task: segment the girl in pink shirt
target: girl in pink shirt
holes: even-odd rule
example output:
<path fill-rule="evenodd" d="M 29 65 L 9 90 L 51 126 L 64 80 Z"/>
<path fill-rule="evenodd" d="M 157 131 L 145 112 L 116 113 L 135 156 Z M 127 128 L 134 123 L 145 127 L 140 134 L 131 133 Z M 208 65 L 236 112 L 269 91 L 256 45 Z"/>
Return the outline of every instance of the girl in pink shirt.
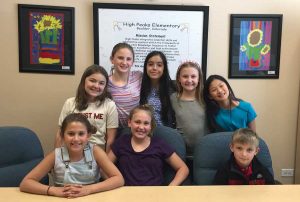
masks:
<path fill-rule="evenodd" d="M 130 111 L 135 107 L 139 105 L 140 97 L 140 92 L 142 76 L 142 72 L 138 71 L 130 71 L 134 61 L 134 52 L 133 47 L 126 43 L 117 43 L 113 48 L 110 59 L 113 66 L 112 69 L 108 84 L 108 89 L 112 96 L 116 104 L 119 117 L 119 127 L 123 128 L 127 126 L 127 122 Z"/>

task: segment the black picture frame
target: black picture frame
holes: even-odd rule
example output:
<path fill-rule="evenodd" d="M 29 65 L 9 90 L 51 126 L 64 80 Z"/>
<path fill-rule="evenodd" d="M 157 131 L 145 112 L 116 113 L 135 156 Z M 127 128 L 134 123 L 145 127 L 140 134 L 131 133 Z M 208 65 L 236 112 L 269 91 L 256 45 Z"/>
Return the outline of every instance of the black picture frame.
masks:
<path fill-rule="evenodd" d="M 133 68 L 138 68 L 142 71 L 143 61 L 147 53 L 155 49 L 136 51 L 136 47 L 126 40 L 113 41 L 119 37 L 124 36 L 132 40 L 134 40 L 140 37 L 148 36 L 148 37 L 157 35 L 157 30 L 153 31 L 153 23 L 160 23 L 162 24 L 169 20 L 170 22 L 166 27 L 167 32 L 169 31 L 167 26 L 171 25 L 175 17 L 179 23 L 180 19 L 176 14 L 183 11 L 188 16 L 185 22 L 187 23 L 195 22 L 192 28 L 189 30 L 189 34 L 198 38 L 202 43 L 198 43 L 191 39 L 189 42 L 189 51 L 184 52 L 187 53 L 198 54 L 200 62 L 196 60 L 201 66 L 203 74 L 203 78 L 206 78 L 207 58 L 208 28 L 209 10 L 209 6 L 168 5 L 140 4 L 127 4 L 105 3 L 99 3 L 93 2 L 94 38 L 94 63 L 101 65 L 110 73 L 110 57 L 111 51 L 114 45 L 119 42 L 126 42 L 133 46 L 135 53 L 135 62 Z M 158 49 L 166 54 L 171 78 L 174 79 L 178 65 L 177 58 L 170 59 L 169 55 L 162 49 Z M 124 34 L 124 32 L 120 33 L 120 30 L 128 30 L 131 25 L 136 29 L 129 35 Z M 196 13 L 202 16 L 196 19 L 189 16 Z M 176 65 L 169 64 L 173 59 L 177 61 Z M 108 37 L 107 38 L 98 36 L 102 34 Z M 110 24 L 104 21 L 109 18 Z M 202 30 L 199 32 L 193 30 L 200 29 Z M 178 38 L 177 42 L 181 42 L 179 37 Z M 147 45 L 152 46 L 149 41 Z M 181 48 L 178 48 L 178 50 L 183 52 Z M 147 28 L 143 25 L 147 25 L 150 27 Z M 119 33 L 114 35 L 114 33 L 119 31 Z M 140 42 L 135 41 L 136 45 Z M 179 28 L 183 30 L 184 26 Z M 147 31 L 141 29 L 148 29 Z M 173 34 L 176 35 L 176 31 Z"/>
<path fill-rule="evenodd" d="M 228 78 L 243 78 L 266 79 L 278 79 L 279 77 L 280 56 L 282 25 L 282 19 L 283 15 L 279 14 L 232 14 L 230 17 L 230 38 L 229 61 L 229 71 Z"/>
<path fill-rule="evenodd" d="M 74 74 L 74 54 L 75 50 L 74 31 L 74 7 L 65 7 L 41 5 L 18 4 L 18 22 L 19 44 L 19 72 L 42 73 L 65 74 Z"/>

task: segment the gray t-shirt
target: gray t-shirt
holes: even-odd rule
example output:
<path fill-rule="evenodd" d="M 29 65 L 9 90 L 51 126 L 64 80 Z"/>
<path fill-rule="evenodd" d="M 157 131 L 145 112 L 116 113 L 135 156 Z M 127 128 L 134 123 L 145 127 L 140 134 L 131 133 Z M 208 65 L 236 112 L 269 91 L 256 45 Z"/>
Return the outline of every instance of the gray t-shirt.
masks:
<path fill-rule="evenodd" d="M 176 93 L 171 94 L 171 103 L 173 108 L 175 112 L 177 128 L 178 130 L 182 135 L 186 143 L 187 155 L 192 157 L 195 144 L 197 141 L 197 139 L 203 136 L 208 133 L 208 129 L 207 127 L 205 111 L 204 107 L 199 104 L 196 100 L 194 101 L 187 101 L 178 99 Z"/>

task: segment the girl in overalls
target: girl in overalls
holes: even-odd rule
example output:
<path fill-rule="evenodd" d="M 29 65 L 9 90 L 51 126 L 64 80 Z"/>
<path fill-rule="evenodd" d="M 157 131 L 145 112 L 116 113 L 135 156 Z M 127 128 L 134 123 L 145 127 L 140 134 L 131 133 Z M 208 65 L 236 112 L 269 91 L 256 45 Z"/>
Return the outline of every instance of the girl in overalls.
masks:
<path fill-rule="evenodd" d="M 26 192 L 37 194 L 51 195 L 60 197 L 73 198 L 88 195 L 94 193 L 110 190 L 121 186 L 124 184 L 124 180 L 120 172 L 108 158 L 106 154 L 99 146 L 89 143 L 90 136 L 95 132 L 96 128 L 90 124 L 84 114 L 70 114 L 63 120 L 61 128 L 61 137 L 65 146 L 56 149 L 45 157 L 33 170 L 26 175 L 20 185 L 20 190 Z M 54 186 L 43 185 L 39 181 L 52 170 L 53 176 Z M 105 172 L 108 177 L 105 181 L 99 182 L 100 176 L 100 168 Z"/>

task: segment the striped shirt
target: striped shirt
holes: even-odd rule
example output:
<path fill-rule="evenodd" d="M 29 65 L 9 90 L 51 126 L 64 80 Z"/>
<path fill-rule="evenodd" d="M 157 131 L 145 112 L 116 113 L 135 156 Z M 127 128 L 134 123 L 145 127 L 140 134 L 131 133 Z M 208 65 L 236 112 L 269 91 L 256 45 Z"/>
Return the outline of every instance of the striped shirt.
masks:
<path fill-rule="evenodd" d="M 135 107 L 139 105 L 140 97 L 140 92 L 142 77 L 142 72 L 138 71 L 131 71 L 129 74 L 128 83 L 124 86 L 121 87 L 113 85 L 111 76 L 109 77 L 108 88 L 108 89 L 112 96 L 116 104 L 119 117 L 119 127 L 127 127 L 128 123 L 127 124 L 129 114 L 131 110 Z"/>

